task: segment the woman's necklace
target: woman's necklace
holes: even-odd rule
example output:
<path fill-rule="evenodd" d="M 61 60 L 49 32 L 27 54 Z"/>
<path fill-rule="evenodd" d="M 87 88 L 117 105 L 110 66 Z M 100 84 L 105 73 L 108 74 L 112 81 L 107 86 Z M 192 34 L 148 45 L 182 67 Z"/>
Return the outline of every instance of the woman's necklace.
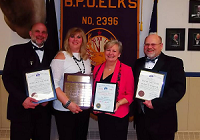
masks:
<path fill-rule="evenodd" d="M 73 59 L 77 65 L 79 69 L 82 73 L 85 73 L 85 67 L 82 57 L 79 61 L 74 55 L 72 55 Z M 83 72 L 79 65 L 78 62 L 81 62 L 82 61 L 83 68 Z"/>
<path fill-rule="evenodd" d="M 116 98 L 118 96 L 119 92 L 120 83 L 121 77 L 121 61 L 120 64 L 117 80 L 117 85 L 118 83 L 117 88 L 117 93 Z M 93 82 L 94 81 L 95 81 L 98 73 L 102 65 L 102 63 L 98 69 L 95 74 Z"/>
<path fill-rule="evenodd" d="M 107 67 L 109 66 L 105 67 L 108 71 L 114 70 L 115 69 L 115 65 L 113 66 Z"/>

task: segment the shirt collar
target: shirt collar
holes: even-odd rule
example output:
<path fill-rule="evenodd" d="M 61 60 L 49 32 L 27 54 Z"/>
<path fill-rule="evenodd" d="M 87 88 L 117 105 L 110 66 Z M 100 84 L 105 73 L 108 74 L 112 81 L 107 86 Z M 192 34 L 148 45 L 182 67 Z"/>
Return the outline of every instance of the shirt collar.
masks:
<path fill-rule="evenodd" d="M 35 43 L 31 40 L 32 45 L 33 45 L 38 48 L 41 48 L 45 46 L 43 45 L 40 47 Z"/>

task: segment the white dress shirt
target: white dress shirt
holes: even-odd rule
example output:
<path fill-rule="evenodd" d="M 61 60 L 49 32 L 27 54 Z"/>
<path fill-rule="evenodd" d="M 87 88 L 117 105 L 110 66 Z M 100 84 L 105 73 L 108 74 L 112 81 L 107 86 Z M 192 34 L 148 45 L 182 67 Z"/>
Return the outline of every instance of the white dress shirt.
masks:
<path fill-rule="evenodd" d="M 159 58 L 155 59 L 155 63 L 150 61 L 149 62 L 145 62 L 145 68 L 148 69 L 152 69 L 154 67 L 158 60 L 158 59 Z"/>
<path fill-rule="evenodd" d="M 39 50 L 35 50 L 35 51 L 37 54 L 39 58 L 41 64 L 43 58 L 44 52 L 44 51 Z M 44 45 L 40 47 L 38 47 L 37 43 L 36 45 L 33 41 L 31 41 L 34 46 L 39 48 L 45 47 L 44 46 Z M 33 48 L 34 48 L 34 47 L 33 46 Z"/>

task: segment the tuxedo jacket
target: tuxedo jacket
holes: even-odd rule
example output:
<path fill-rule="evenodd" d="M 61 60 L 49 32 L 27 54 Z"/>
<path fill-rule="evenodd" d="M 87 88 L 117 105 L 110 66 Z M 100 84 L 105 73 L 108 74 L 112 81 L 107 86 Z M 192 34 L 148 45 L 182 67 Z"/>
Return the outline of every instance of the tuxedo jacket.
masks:
<path fill-rule="evenodd" d="M 145 120 L 145 127 L 151 132 L 155 134 L 160 133 L 173 133 L 177 131 L 177 118 L 176 103 L 184 96 L 186 88 L 186 81 L 184 69 L 182 60 L 178 58 L 168 56 L 162 53 L 161 53 L 156 64 L 155 65 L 152 70 L 156 72 L 162 71 L 167 72 L 163 95 L 162 97 L 153 99 L 152 104 L 154 109 L 151 109 L 147 108 L 144 104 Z M 137 60 L 136 61 L 133 70 L 135 81 L 136 86 L 137 86 L 139 74 L 140 74 L 141 69 L 144 69 L 146 58 L 144 57 Z M 140 116 L 142 112 L 140 103 L 142 102 L 136 98 L 133 106 L 134 112 L 134 120 L 136 125 L 136 129 L 137 129 L 137 125 L 140 125 L 137 121 Z"/>
<path fill-rule="evenodd" d="M 171 41 L 171 45 L 175 46 L 179 46 L 179 40 L 175 41 L 173 38 Z"/>
<path fill-rule="evenodd" d="M 131 67 L 128 66 L 122 63 L 118 60 L 116 65 L 115 68 L 111 81 L 111 83 L 116 83 L 118 78 L 118 74 L 120 73 L 120 81 L 118 87 L 119 85 L 119 92 L 117 97 L 116 102 L 120 100 L 120 99 L 127 98 L 125 99 L 129 102 L 127 104 L 121 105 L 115 113 L 111 115 L 114 116 L 121 118 L 125 117 L 129 112 L 129 106 L 132 102 L 133 101 L 134 89 L 134 82 L 133 73 Z M 95 79 L 94 82 L 94 87 L 96 83 L 96 82 L 100 81 L 101 78 L 105 67 L 106 62 L 105 62 L 101 65 L 99 65 L 94 68 L 93 74 Z M 121 64 L 121 69 L 120 67 Z"/>
<path fill-rule="evenodd" d="M 30 40 L 29 42 L 24 44 L 20 44 L 9 47 L 5 61 L 2 77 L 4 85 L 9 94 L 8 100 L 7 113 L 7 118 L 12 121 L 29 121 L 31 117 L 31 112 L 36 112 L 34 111 L 38 110 L 38 113 L 46 112 L 46 111 L 49 106 L 43 107 L 39 105 L 34 109 L 25 109 L 22 104 L 27 97 L 25 86 L 25 72 L 28 72 L 44 68 L 48 68 L 52 59 L 54 57 L 52 52 L 47 51 L 47 49 L 45 45 L 44 48 L 44 54 L 42 62 L 40 64 L 39 58 L 32 46 L 32 44 Z"/>

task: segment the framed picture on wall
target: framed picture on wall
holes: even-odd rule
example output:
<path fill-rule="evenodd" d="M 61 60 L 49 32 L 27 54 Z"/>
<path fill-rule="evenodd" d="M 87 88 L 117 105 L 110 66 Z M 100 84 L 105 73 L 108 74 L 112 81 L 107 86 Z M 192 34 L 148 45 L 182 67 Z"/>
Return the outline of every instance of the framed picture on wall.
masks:
<path fill-rule="evenodd" d="M 190 0 L 189 7 L 189 23 L 200 23 L 200 0 Z"/>
<path fill-rule="evenodd" d="M 195 50 L 200 51 L 200 28 L 198 29 L 193 28 L 189 28 L 188 31 L 188 50 L 189 50 L 193 51 L 191 50 L 197 51 Z"/>
<path fill-rule="evenodd" d="M 165 50 L 168 51 L 183 51 L 185 48 L 185 29 L 183 28 L 166 28 L 166 45 Z"/>

